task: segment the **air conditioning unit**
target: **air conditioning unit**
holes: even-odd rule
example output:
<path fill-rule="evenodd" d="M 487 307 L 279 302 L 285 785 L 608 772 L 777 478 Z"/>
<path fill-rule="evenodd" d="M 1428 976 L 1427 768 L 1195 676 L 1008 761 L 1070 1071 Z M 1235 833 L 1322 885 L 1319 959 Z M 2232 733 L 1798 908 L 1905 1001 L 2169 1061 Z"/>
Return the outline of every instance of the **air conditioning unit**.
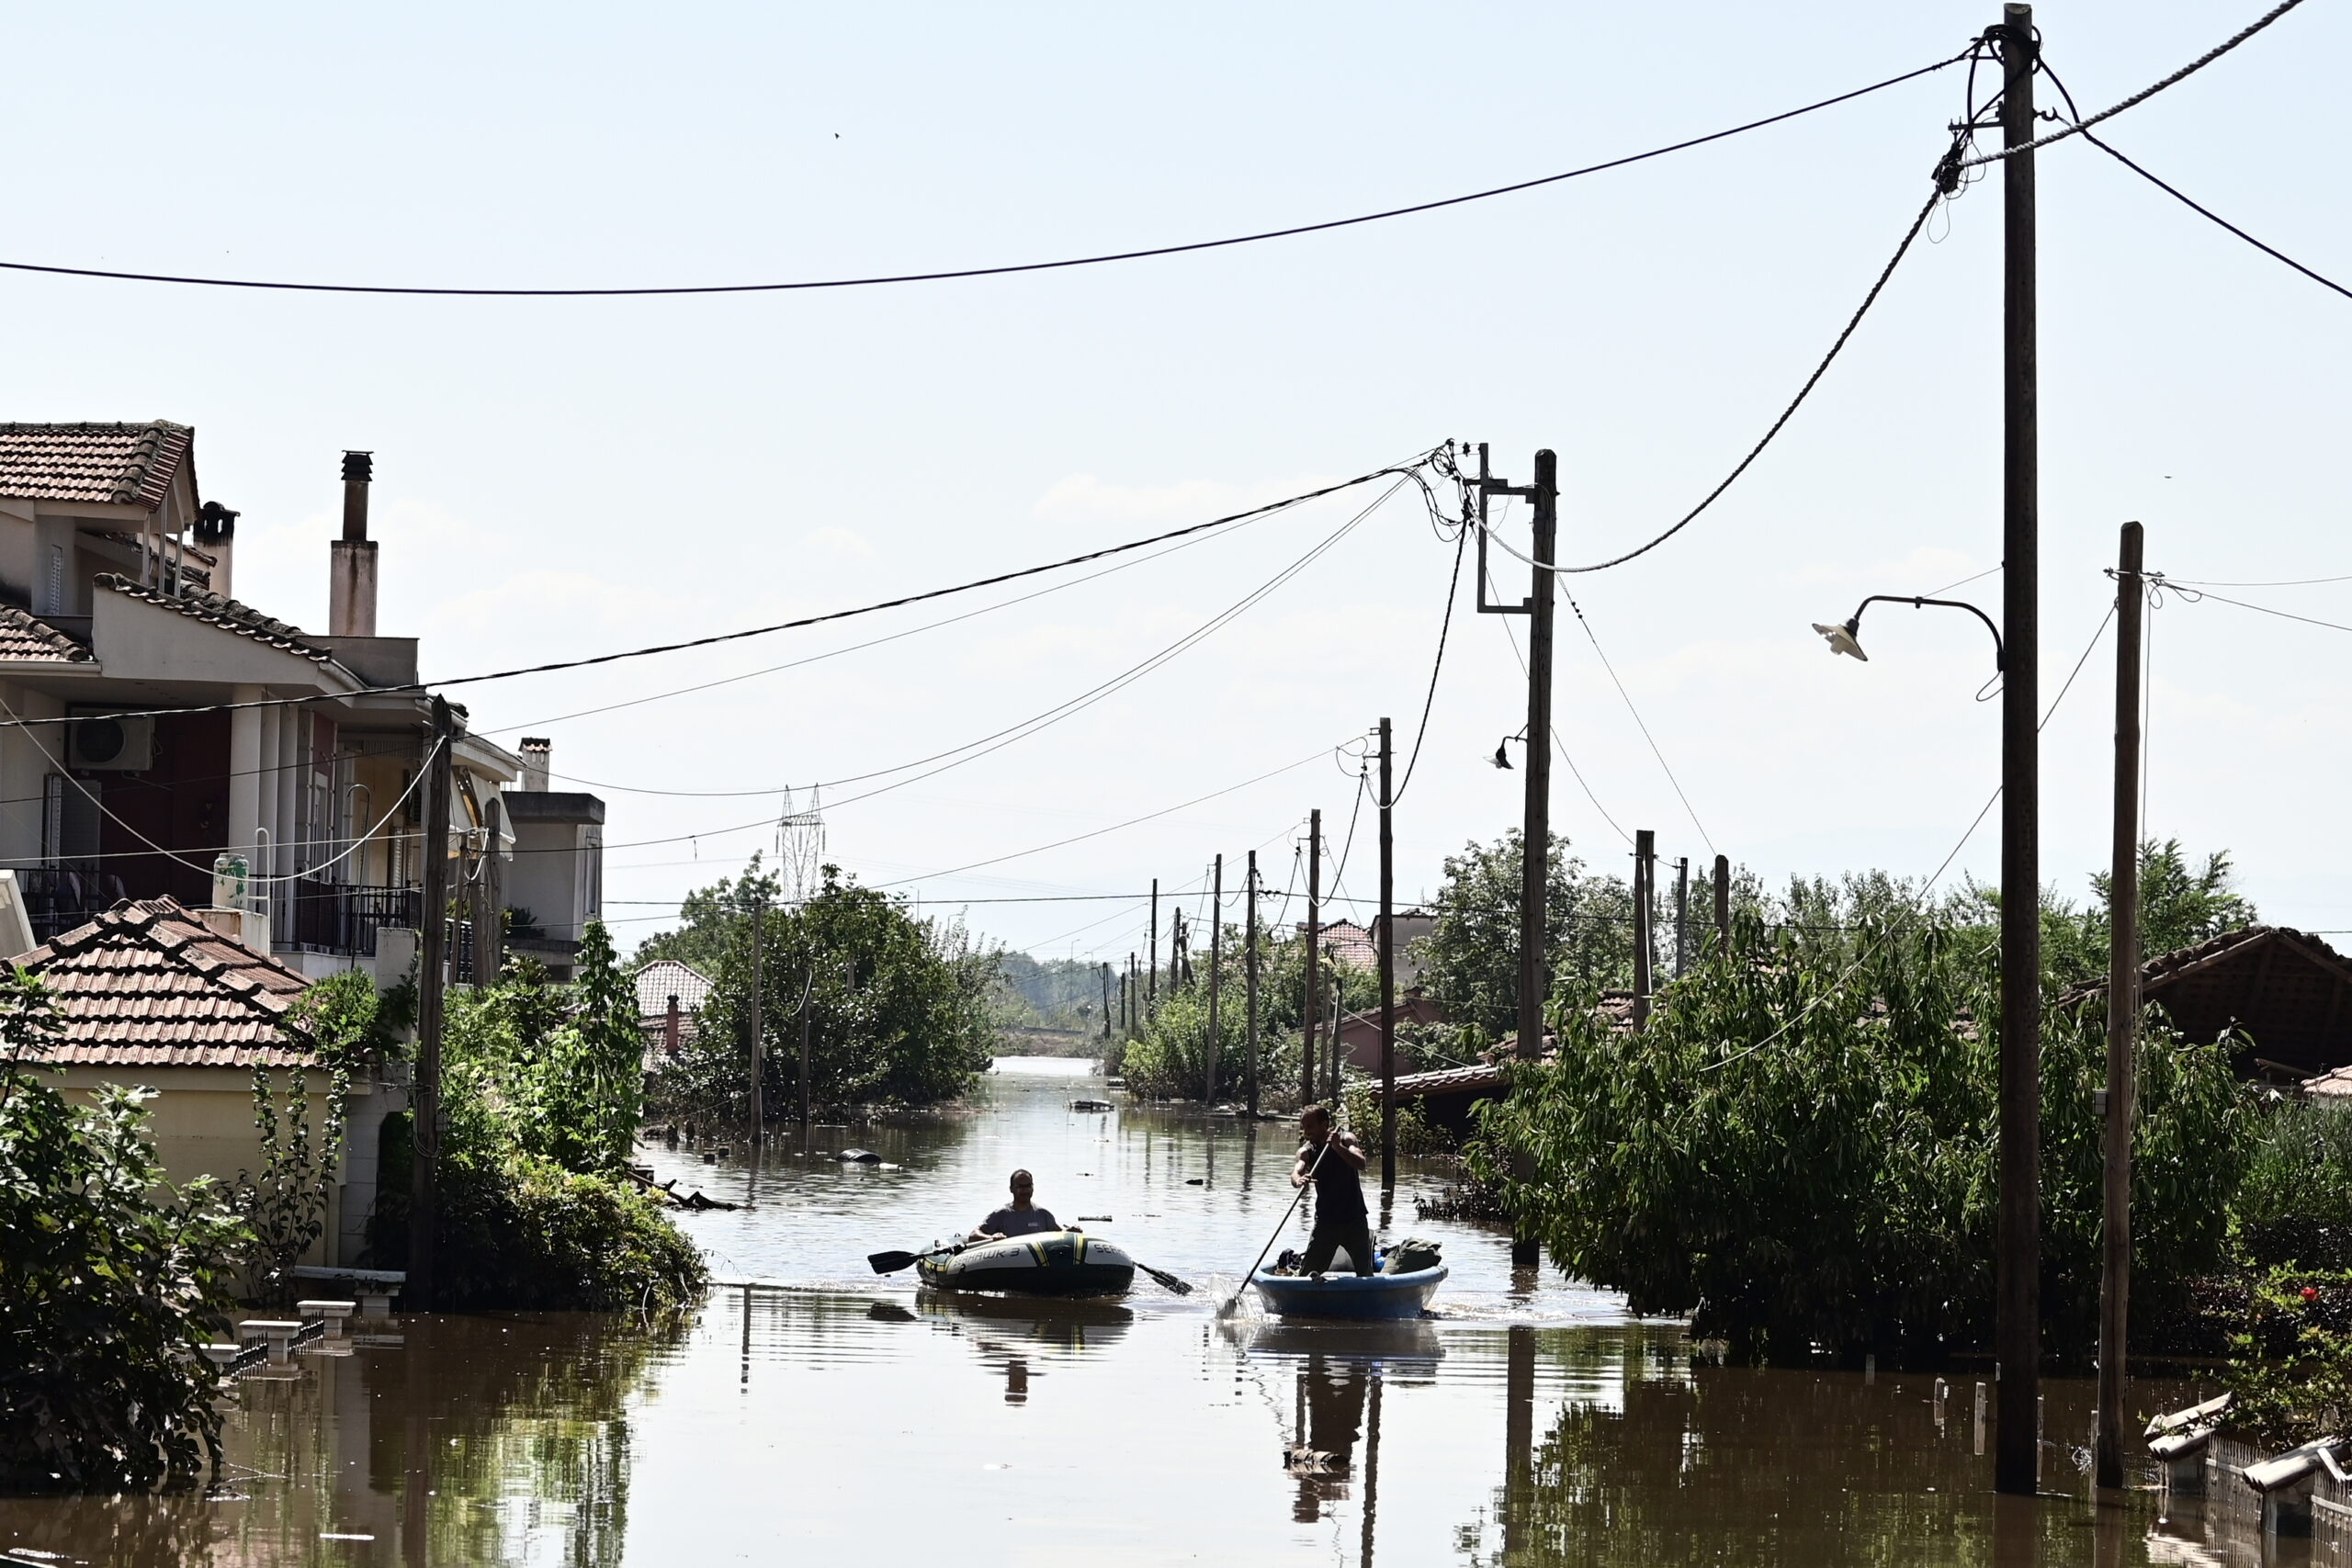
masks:
<path fill-rule="evenodd" d="M 75 712 L 69 716 L 67 764 L 78 771 L 142 771 L 153 766 L 154 720 L 153 716 L 123 716 L 102 712 Z"/>

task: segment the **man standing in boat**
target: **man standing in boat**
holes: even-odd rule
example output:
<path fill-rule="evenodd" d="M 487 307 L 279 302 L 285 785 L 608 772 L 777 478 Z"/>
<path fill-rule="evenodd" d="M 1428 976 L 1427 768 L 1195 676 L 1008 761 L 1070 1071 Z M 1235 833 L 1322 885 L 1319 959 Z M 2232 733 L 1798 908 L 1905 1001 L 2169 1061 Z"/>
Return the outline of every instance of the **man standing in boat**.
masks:
<path fill-rule="evenodd" d="M 1010 1178 L 1011 1204 L 989 1214 L 967 1238 L 974 1242 L 990 1241 L 1063 1229 L 1049 1211 L 1033 1203 L 1034 1179 L 1027 1169 L 1016 1169 Z M 1363 1201 L 1359 1193 L 1358 1205 L 1361 1211 Z"/>
<path fill-rule="evenodd" d="M 1337 1250 L 1344 1247 L 1357 1276 L 1374 1274 L 1374 1250 L 1359 1174 L 1368 1165 L 1368 1156 L 1352 1136 L 1337 1129 L 1327 1108 L 1312 1103 L 1301 1112 L 1302 1143 L 1291 1178 L 1295 1187 L 1305 1187 L 1311 1179 L 1316 1189 L 1312 1233 L 1300 1267 L 1302 1274 L 1319 1275 L 1329 1269 Z"/>

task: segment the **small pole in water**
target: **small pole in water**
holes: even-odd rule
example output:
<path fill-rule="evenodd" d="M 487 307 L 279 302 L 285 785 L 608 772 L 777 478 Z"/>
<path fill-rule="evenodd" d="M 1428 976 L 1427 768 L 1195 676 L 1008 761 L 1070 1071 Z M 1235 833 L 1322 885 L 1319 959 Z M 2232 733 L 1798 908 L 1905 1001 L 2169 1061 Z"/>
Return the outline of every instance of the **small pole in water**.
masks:
<path fill-rule="evenodd" d="M 1315 1100 L 1318 1010 L 1321 998 L 1317 964 L 1319 934 L 1321 814 L 1319 807 L 1311 809 L 1306 848 L 1308 881 L 1305 964 L 1305 1016 L 1303 1021 L 1301 1105 Z"/>

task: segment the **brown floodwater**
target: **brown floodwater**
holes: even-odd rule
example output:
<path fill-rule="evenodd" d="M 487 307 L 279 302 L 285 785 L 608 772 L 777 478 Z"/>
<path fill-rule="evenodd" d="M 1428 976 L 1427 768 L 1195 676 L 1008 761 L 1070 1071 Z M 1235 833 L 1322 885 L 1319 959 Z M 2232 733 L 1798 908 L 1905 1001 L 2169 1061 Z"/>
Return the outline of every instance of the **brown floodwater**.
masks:
<path fill-rule="evenodd" d="M 743 1208 L 685 1216 L 729 1285 L 675 1321 L 609 1314 L 414 1316 L 236 1386 L 224 1485 L 178 1497 L 0 1499 L 0 1564 L 560 1564 L 571 1568 L 726 1563 L 1231 1564 L 2224 1563 L 2311 1561 L 2191 1504 L 2169 1517 L 2147 1489 L 2098 1506 L 2087 1483 L 2092 1388 L 2078 1379 L 2046 1382 L 2043 1498 L 1996 1501 L 1973 1405 L 1979 1376 L 1713 1366 L 1676 1323 L 1632 1319 L 1620 1298 L 1509 1264 L 1507 1238 L 1490 1227 L 1413 1219 L 1412 1194 L 1438 1188 L 1442 1172 L 1406 1164 L 1389 1229 L 1440 1240 L 1453 1273 L 1427 1320 L 1386 1326 L 1309 1326 L 1215 1313 L 1289 1201 L 1290 1129 L 1170 1111 L 1074 1112 L 1069 1100 L 1103 1091 L 1076 1063 L 1007 1060 L 969 1113 L 917 1126 L 821 1128 L 752 1164 L 656 1148 L 658 1167 Z M 1144 1282 L 1124 1301 L 1061 1303 L 937 1296 L 865 1269 L 865 1254 L 962 1230 L 997 1204 L 1013 1165 L 1036 1173 L 1039 1201 L 1201 1287 L 1182 1299 Z M 2134 1411 L 2175 1407 L 2204 1392 L 2188 1382 L 2137 1383 Z M 817 1157 L 853 1144 L 884 1155 L 880 1168 Z"/>

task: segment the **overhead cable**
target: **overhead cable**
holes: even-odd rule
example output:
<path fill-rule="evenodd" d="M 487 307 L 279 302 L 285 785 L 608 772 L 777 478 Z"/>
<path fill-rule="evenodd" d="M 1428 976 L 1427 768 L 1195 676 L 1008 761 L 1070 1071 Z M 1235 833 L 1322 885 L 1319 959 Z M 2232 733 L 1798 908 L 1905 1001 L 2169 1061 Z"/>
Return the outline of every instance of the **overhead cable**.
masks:
<path fill-rule="evenodd" d="M 427 682 L 359 688 L 345 693 L 108 713 L 115 719 L 292 706 L 314 702 L 373 695 L 415 694 L 432 690 L 581 669 L 751 638 L 865 615 L 1046 573 L 1250 520 L 1390 477 L 1406 477 L 1430 459 L 1426 455 L 1408 465 L 1394 465 L 1264 505 L 1062 559 L 842 610 L 676 642 L 650 645 L 610 653 Z M 15 719 L 17 726 L 71 723 L 72 717 Z"/>
<path fill-rule="evenodd" d="M 1630 165 L 1755 130 L 1859 98 L 1947 68 L 1972 53 L 1972 50 L 1872 84 L 1764 118 L 1643 152 L 1544 176 L 1369 213 L 1217 239 L 1039 262 L 787 282 L 594 288 L 511 288 L 345 284 L 164 274 L 0 261 L 0 269 L 99 279 L 266 290 L 366 295 L 514 298 L 602 298 L 792 292 L 976 278 L 1066 269 L 1218 249 L 1351 227 L 1477 202 Z"/>
<path fill-rule="evenodd" d="M 2179 190 L 2097 136 L 2085 132 L 2085 139 L 2137 175 L 2213 223 L 2313 281 L 2346 298 L 2352 298 L 2351 290 L 2247 232 Z"/>
<path fill-rule="evenodd" d="M 1446 603 L 1426 694 L 1424 708 L 1402 780 L 1396 784 L 1388 803 L 1391 808 L 1401 799 L 1412 781 L 1430 723 L 1450 631 L 1451 619 L 1458 594 L 1458 582 L 1470 530 L 1466 526 L 1457 532 L 1455 542 L 1457 547 Z"/>
<path fill-rule="evenodd" d="M 2207 66 L 2257 34 L 2301 4 L 2302 0 L 2281 0 L 2280 4 L 2218 46 L 2167 76 L 2104 110 L 2078 119 L 2048 135 L 2019 145 L 1963 159 L 1960 166 L 1966 168 L 1996 163 L 2019 154 L 2033 152 L 2086 131 L 2087 128 L 2128 110 Z"/>
<path fill-rule="evenodd" d="M 1563 591 L 1576 617 L 1657 760 L 1710 852 L 1714 852 L 1716 848 L 1642 716 L 1577 602 Z"/>

